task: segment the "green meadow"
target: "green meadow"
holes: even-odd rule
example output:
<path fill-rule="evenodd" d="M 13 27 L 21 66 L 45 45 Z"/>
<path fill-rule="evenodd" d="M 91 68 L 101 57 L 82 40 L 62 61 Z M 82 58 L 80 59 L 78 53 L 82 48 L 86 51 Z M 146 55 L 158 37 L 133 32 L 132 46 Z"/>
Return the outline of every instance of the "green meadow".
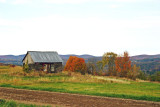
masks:
<path fill-rule="evenodd" d="M 124 78 L 109 77 L 103 76 L 82 75 L 77 73 L 72 73 L 70 77 L 67 72 L 65 72 L 54 74 L 47 74 L 35 72 L 33 72 L 29 74 L 24 74 L 21 67 L 18 66 L 13 68 L 11 67 L 3 69 L 0 69 L 0 86 L 3 87 L 9 87 L 21 89 L 38 90 L 56 92 L 71 93 L 87 95 L 91 95 L 109 97 L 113 97 L 129 99 L 142 100 L 153 101 L 160 102 L 160 83 L 155 83 L 147 81 L 137 80 L 135 81 Z"/>

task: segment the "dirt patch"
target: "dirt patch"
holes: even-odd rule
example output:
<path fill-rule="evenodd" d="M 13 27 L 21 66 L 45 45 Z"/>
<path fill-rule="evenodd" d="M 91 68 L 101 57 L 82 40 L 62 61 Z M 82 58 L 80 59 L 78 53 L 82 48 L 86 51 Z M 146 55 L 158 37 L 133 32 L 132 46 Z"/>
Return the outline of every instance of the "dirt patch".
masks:
<path fill-rule="evenodd" d="M 38 91 L 26 90 L 22 89 L 4 88 L 0 87 L 0 98 L 5 99 L 14 100 L 22 102 L 31 102 L 35 104 L 48 104 L 53 106 L 64 107 L 101 107 L 160 107 L 160 102 L 142 101 L 132 100 L 128 99 L 114 98 L 102 97 L 83 95 L 76 94 L 60 93 L 56 92 Z"/>

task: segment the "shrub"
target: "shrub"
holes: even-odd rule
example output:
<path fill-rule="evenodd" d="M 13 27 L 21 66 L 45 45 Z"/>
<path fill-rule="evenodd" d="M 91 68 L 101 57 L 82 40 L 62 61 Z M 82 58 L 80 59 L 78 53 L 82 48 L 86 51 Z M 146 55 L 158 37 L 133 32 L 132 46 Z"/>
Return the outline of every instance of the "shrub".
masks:
<path fill-rule="evenodd" d="M 155 73 L 149 77 L 151 81 L 160 81 L 160 71 Z"/>
<path fill-rule="evenodd" d="M 24 64 L 23 69 L 24 72 L 29 73 L 29 68 L 28 61 L 27 59 L 27 63 Z"/>
<path fill-rule="evenodd" d="M 140 71 L 138 76 L 136 77 L 143 80 L 147 80 L 147 76 L 144 72 Z"/>
<path fill-rule="evenodd" d="M 81 74 L 85 74 L 86 72 L 87 66 L 86 68 L 85 60 L 83 58 L 79 58 L 75 56 L 70 56 L 65 66 L 64 70 L 67 71 L 76 72 L 80 72 Z"/>

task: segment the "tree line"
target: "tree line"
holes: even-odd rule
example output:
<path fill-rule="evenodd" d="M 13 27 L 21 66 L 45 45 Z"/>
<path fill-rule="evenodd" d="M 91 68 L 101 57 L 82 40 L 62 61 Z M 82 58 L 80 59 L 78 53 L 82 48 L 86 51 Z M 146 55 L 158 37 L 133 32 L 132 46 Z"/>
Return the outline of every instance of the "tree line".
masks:
<path fill-rule="evenodd" d="M 84 62 L 86 61 L 82 58 L 79 58 L 75 56 L 70 56 L 64 68 L 65 71 L 76 72 L 80 72 L 82 74 L 88 73 L 89 74 L 96 75 L 109 76 L 113 76 L 129 78 L 135 80 L 137 78 L 143 79 L 154 80 L 156 81 L 160 73 L 155 74 L 152 76 L 148 76 L 144 73 L 141 71 L 140 67 L 135 64 L 131 62 L 128 52 L 125 52 L 121 55 L 119 55 L 113 52 L 107 52 L 103 54 L 102 59 L 102 60 L 95 63 L 94 61 L 90 61 L 87 63 Z"/>

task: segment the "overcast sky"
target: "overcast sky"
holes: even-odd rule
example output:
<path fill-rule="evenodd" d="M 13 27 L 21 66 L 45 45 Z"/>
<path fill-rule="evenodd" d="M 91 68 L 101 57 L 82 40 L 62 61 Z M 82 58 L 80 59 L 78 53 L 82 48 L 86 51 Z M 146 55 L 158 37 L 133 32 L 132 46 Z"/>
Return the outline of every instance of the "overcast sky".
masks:
<path fill-rule="evenodd" d="M 12 54 L 15 55 L 24 54 L 28 51 L 56 51 L 60 54 L 88 54 L 100 56 L 107 52 L 114 52 L 121 55 L 124 51 L 128 51 L 130 55 L 147 54 L 160 54 L 160 0 L 0 0 L 0 55 Z"/>

